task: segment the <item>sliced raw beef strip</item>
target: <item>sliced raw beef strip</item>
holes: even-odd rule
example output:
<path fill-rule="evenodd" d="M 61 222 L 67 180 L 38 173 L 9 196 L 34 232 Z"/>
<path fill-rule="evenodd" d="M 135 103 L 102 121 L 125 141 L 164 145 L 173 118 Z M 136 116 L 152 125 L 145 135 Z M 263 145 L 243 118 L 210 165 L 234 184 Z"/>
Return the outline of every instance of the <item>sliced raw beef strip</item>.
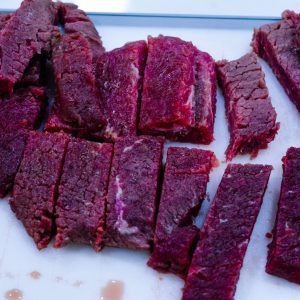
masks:
<path fill-rule="evenodd" d="M 185 276 L 190 265 L 192 249 L 195 244 L 198 233 L 198 229 L 194 224 L 194 218 L 198 213 L 203 200 L 206 194 L 206 188 L 209 177 L 209 173 L 213 165 L 215 158 L 213 152 L 204 150 L 184 148 L 172 148 L 168 148 L 164 178 L 154 238 L 154 250 L 150 259 L 147 265 L 164 272 L 171 272 L 181 276 Z"/>
<path fill-rule="evenodd" d="M 138 41 L 126 44 L 122 47 L 111 51 L 101 55 L 97 63 L 97 87 L 99 91 L 102 106 L 104 110 L 107 121 L 107 125 L 103 134 L 106 139 L 114 139 L 120 136 L 132 135 L 136 135 L 137 123 L 137 114 L 142 82 L 142 78 L 144 70 L 147 53 L 147 46 L 145 41 Z"/>
<path fill-rule="evenodd" d="M 254 31 L 254 34 L 252 44 L 254 51 L 260 56 L 267 61 L 287 94 L 296 106 L 300 113 L 300 61 L 299 46 L 297 43 L 297 36 L 299 36 L 299 31 L 295 26 L 294 21 L 289 16 L 289 14 L 283 14 L 283 19 L 278 22 L 264 25 Z"/>
<path fill-rule="evenodd" d="M 12 94 L 14 86 L 22 78 L 23 74 L 31 59 L 37 54 L 41 54 L 42 51 L 49 51 L 53 35 L 58 34 L 57 27 L 53 26 L 55 19 L 55 11 L 53 4 L 50 0 L 24 0 L 19 8 L 8 21 L 4 28 L 0 33 L 0 51 L 1 55 L 0 68 L 0 94 Z"/>
<path fill-rule="evenodd" d="M 283 159 L 283 176 L 275 226 L 273 230 L 273 240 L 270 244 L 266 270 L 270 274 L 285 278 L 290 281 L 300 284 L 300 258 L 299 254 L 300 250 L 300 225 L 299 221 L 300 217 L 300 175 L 299 171 L 300 167 L 300 148 L 292 148 L 294 147 L 288 149 L 286 156 Z"/>
<path fill-rule="evenodd" d="M 160 178 L 163 142 L 163 138 L 158 138 L 143 136 L 131 137 L 121 138 L 116 141 L 114 149 L 114 153 L 108 191 L 105 240 L 105 244 L 109 246 L 124 247 L 135 249 L 149 249 L 153 240 L 154 231 L 159 179 Z"/>
<path fill-rule="evenodd" d="M 224 174 L 200 234 L 200 238 L 193 256 L 192 261 L 185 284 L 182 300 L 193 300 L 197 299 L 214 300 L 218 299 L 227 300 L 232 300 L 234 296 L 238 279 L 253 228 L 259 211 L 269 178 L 272 167 L 267 165 L 244 165 L 232 164 L 227 167 Z"/>
<path fill-rule="evenodd" d="M 75 33 L 78 32 L 82 34 L 88 41 L 90 45 L 93 54 L 94 62 L 95 62 L 101 54 L 105 52 L 105 50 L 102 44 L 101 38 L 98 33 L 94 25 L 90 19 L 83 10 L 78 9 L 78 6 L 70 3 L 65 3 L 57 2 L 58 9 L 62 22 L 64 26 L 64 30 L 65 34 Z"/>
<path fill-rule="evenodd" d="M 174 37 L 160 36 L 156 38 L 148 37 L 148 56 L 144 76 L 139 128 L 142 133 L 163 135 L 170 139 L 188 142 L 210 144 L 213 139 L 213 132 L 216 104 L 216 82 L 215 67 L 213 59 L 207 53 L 199 51 L 193 44 Z"/>
<path fill-rule="evenodd" d="M 105 122 L 100 105 L 99 97 L 96 89 L 94 71 L 93 73 L 92 53 L 89 45 L 86 39 L 78 33 L 68 35 L 64 35 L 56 45 L 53 50 L 53 62 L 55 79 L 57 90 L 56 101 L 49 119 L 46 125 L 46 129 L 50 131 L 57 131 L 67 127 L 71 128 L 71 131 L 90 134 L 92 132 L 99 131 Z M 59 120 L 63 124 L 62 128 L 54 127 L 60 123 L 52 120 Z"/>
<path fill-rule="evenodd" d="M 12 210 L 22 222 L 29 235 L 34 239 L 38 249 L 46 248 L 52 236 L 53 226 L 54 208 L 57 195 L 57 191 L 60 175 L 62 170 L 65 152 L 69 139 L 67 135 L 60 133 L 54 133 L 54 134 L 38 132 L 31 132 L 28 138 L 27 144 L 24 153 L 23 159 L 15 179 L 15 183 L 13 189 L 13 194 L 10 203 Z"/>
<path fill-rule="evenodd" d="M 224 94 L 227 119 L 229 124 L 230 138 L 230 143 L 226 151 L 226 156 L 227 160 L 231 160 L 235 155 L 240 154 L 250 153 L 252 157 L 255 157 L 260 149 L 267 148 L 268 143 L 274 139 L 279 127 L 279 123 L 276 123 L 276 113 L 274 108 L 271 103 L 265 81 L 263 72 L 257 60 L 257 56 L 253 53 L 249 53 L 238 59 L 230 62 L 224 60 L 217 63 L 218 78 Z"/>
<path fill-rule="evenodd" d="M 57 232 L 55 240 L 55 247 L 61 247 L 71 242 L 83 243 L 92 245 L 96 251 L 100 251 L 103 245 L 103 240 L 105 221 L 105 212 L 106 200 L 111 161 L 113 150 L 113 144 L 101 144 L 77 139 L 72 141 L 68 145 L 64 166 L 58 192 L 59 194 L 56 207 L 56 226 Z"/>

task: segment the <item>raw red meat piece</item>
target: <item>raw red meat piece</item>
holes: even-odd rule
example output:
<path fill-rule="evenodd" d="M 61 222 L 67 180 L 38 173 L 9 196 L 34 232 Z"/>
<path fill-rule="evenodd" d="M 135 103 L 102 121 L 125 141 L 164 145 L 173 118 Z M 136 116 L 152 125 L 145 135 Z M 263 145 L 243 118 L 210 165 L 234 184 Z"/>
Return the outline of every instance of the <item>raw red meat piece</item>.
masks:
<path fill-rule="evenodd" d="M 78 6 L 71 3 L 64 3 L 58 2 L 57 4 L 59 13 L 61 18 L 61 21 L 64 25 L 64 31 L 66 34 L 79 32 L 87 39 L 90 45 L 93 55 L 94 63 L 100 55 L 105 52 L 105 50 L 102 44 L 101 38 L 98 33 L 94 25 L 90 19 L 83 10 L 78 9 Z"/>
<path fill-rule="evenodd" d="M 254 31 L 254 34 L 252 44 L 254 51 L 260 56 L 267 61 L 287 94 L 296 106 L 300 113 L 300 66 L 299 53 L 297 41 L 297 36 L 299 32 L 295 26 L 293 19 L 291 19 L 289 14 L 284 13 L 281 21 L 274 23 L 264 25 Z"/>
<path fill-rule="evenodd" d="M 300 227 L 299 223 L 300 213 L 300 192 L 299 188 L 300 184 L 300 175 L 299 171 L 300 167 L 300 148 L 291 147 L 288 150 L 286 155 L 283 159 L 283 176 L 277 214 L 276 222 L 273 231 L 273 240 L 269 246 L 269 250 L 268 259 L 266 267 L 266 271 L 271 274 L 281 277 L 293 282 L 300 284 L 300 259 L 299 255 L 300 247 Z"/>
<path fill-rule="evenodd" d="M 0 93 L 9 94 L 13 94 L 13 88 L 16 82 L 20 81 L 27 66 L 35 54 L 39 54 L 43 51 L 50 51 L 51 38 L 58 33 L 57 28 L 53 25 L 55 18 L 55 11 L 52 2 L 49 0 L 24 0 L 19 8 L 8 21 L 6 25 L 0 33 L 0 51 L 1 55 L 0 68 Z"/>
<path fill-rule="evenodd" d="M 227 160 L 231 160 L 235 155 L 240 154 L 250 153 L 252 157 L 255 157 L 260 149 L 267 148 L 268 143 L 274 139 L 279 127 L 279 123 L 276 123 L 276 112 L 271 102 L 264 78 L 264 74 L 257 60 L 257 56 L 253 53 L 249 53 L 236 60 L 230 61 L 223 60 L 217 63 L 218 78 L 224 94 L 227 119 L 228 119 L 230 135 L 230 143 L 226 151 L 226 156 Z"/>
<path fill-rule="evenodd" d="M 58 192 L 59 194 L 56 207 L 56 220 L 57 234 L 55 240 L 55 247 L 62 247 L 72 241 L 80 243 L 91 244 L 96 251 L 100 251 L 103 245 L 103 239 L 105 220 L 105 209 L 109 175 L 113 148 L 113 144 L 102 144 L 76 139 L 68 144 L 63 170 Z"/>
<path fill-rule="evenodd" d="M 171 272 L 182 276 L 186 275 L 188 268 L 190 264 L 192 249 L 196 241 L 198 230 L 194 223 L 194 218 L 198 213 L 203 200 L 205 196 L 207 183 L 209 179 L 209 174 L 215 159 L 213 152 L 204 150 L 172 147 L 168 149 L 166 166 L 164 176 L 164 180 L 156 225 L 154 240 L 154 250 L 150 259 L 147 265 L 164 272 Z"/>
<path fill-rule="evenodd" d="M 55 78 L 57 89 L 57 95 L 54 108 L 46 125 L 46 129 L 50 131 L 56 131 L 64 128 L 52 127 L 58 122 L 54 122 L 53 119 L 58 119 L 68 127 L 72 128 L 73 132 L 92 132 L 99 131 L 105 122 L 100 105 L 99 97 L 95 85 L 95 77 L 93 72 L 92 53 L 88 42 L 81 34 L 75 33 L 73 34 L 63 35 L 60 40 L 53 49 L 53 62 Z"/>
<path fill-rule="evenodd" d="M 188 142 L 209 144 L 213 139 L 213 131 L 216 101 L 216 82 L 215 67 L 213 59 L 207 53 L 199 51 L 193 44 L 174 37 L 166 37 L 161 35 L 156 38 L 148 37 L 148 56 L 145 71 L 142 96 L 139 128 L 142 133 L 163 135 L 170 139 Z"/>
<path fill-rule="evenodd" d="M 52 233 L 54 208 L 57 195 L 57 190 L 65 153 L 69 137 L 61 133 L 54 134 L 38 132 L 31 132 L 29 136 L 20 167 L 15 179 L 15 183 L 13 189 L 13 195 L 10 202 L 11 207 L 18 219 L 20 219 L 28 233 L 34 240 L 39 250 L 48 246 Z"/>
<path fill-rule="evenodd" d="M 107 122 L 103 135 L 108 139 L 114 139 L 119 136 L 136 135 L 138 102 L 139 102 L 142 82 L 142 78 L 144 70 L 147 53 L 147 46 L 144 40 L 130 43 L 126 43 L 123 47 L 115 49 L 100 56 L 97 63 L 97 84 L 103 109 L 104 109 Z"/>
<path fill-rule="evenodd" d="M 267 165 L 243 165 L 233 164 L 227 166 L 225 172 L 205 221 L 204 225 L 200 233 L 200 238 L 193 256 L 191 266 L 189 269 L 183 293 L 183 300 L 208 299 L 213 300 L 220 299 L 225 300 L 229 300 L 233 299 L 240 271 L 253 228 L 261 205 L 272 167 Z"/>
<path fill-rule="evenodd" d="M 107 206 L 105 240 L 105 244 L 109 246 L 124 247 L 135 249 L 148 249 L 153 239 L 159 179 L 161 168 L 163 142 L 163 138 L 158 138 L 143 136 L 131 137 L 121 138 L 116 141 L 114 149 L 114 153 L 108 191 Z"/>

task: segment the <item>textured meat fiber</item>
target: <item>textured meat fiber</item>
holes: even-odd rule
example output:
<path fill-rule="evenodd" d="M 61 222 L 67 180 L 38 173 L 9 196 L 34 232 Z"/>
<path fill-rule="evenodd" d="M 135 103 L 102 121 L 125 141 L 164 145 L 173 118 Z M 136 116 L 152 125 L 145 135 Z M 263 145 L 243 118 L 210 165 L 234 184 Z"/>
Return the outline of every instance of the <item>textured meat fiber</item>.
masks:
<path fill-rule="evenodd" d="M 253 228 L 257 217 L 272 168 L 271 166 L 255 165 L 236 165 L 232 164 L 227 167 L 224 174 L 200 234 L 200 238 L 193 256 L 191 266 L 189 269 L 183 293 L 183 300 L 193 300 L 197 299 L 214 300 L 218 299 L 227 300 L 233 299 L 240 271 Z"/>
<path fill-rule="evenodd" d="M 300 259 L 299 255 L 300 247 L 300 227 L 299 223 L 300 213 L 300 175 L 299 171 L 300 167 L 300 148 L 288 148 L 287 155 L 283 158 L 283 176 L 275 226 L 273 230 L 273 240 L 270 244 L 266 269 L 268 273 L 281 277 L 293 282 L 300 284 Z"/>
<path fill-rule="evenodd" d="M 60 183 L 58 192 L 59 194 L 56 207 L 56 221 L 57 234 L 55 240 L 55 247 L 61 247 L 71 242 L 83 243 L 92 245 L 96 251 L 100 251 L 103 245 L 103 239 L 105 220 L 105 206 L 108 183 L 113 146 L 112 144 L 101 144 L 77 139 L 70 142 L 68 146 Z"/>
<path fill-rule="evenodd" d="M 0 93 L 5 94 L 12 94 L 15 83 L 20 81 L 27 66 L 35 54 L 39 54 L 43 51 L 49 51 L 51 38 L 54 33 L 57 34 L 57 28 L 53 26 L 55 15 L 54 7 L 50 0 L 24 0 L 18 10 L 13 15 L 0 33 L 0 51 L 1 55 L 0 68 Z"/>
<path fill-rule="evenodd" d="M 120 138 L 115 142 L 114 153 L 108 191 L 107 206 L 105 240 L 105 244 L 109 246 L 124 247 L 135 249 L 149 249 L 152 242 L 154 233 L 155 217 L 157 201 L 158 186 L 161 168 L 163 142 L 163 138 L 158 138 L 144 136 L 132 137 Z"/>
<path fill-rule="evenodd" d="M 35 129 L 39 126 L 39 122 L 41 118 L 41 112 L 45 105 L 46 100 L 45 97 L 45 90 L 41 88 L 30 87 L 16 90 L 16 92 L 10 97 L 3 99 L 0 103 L 0 132 L 11 132 L 16 131 L 22 128 L 25 129 Z"/>
<path fill-rule="evenodd" d="M 289 13 L 284 13 L 281 21 L 275 23 L 264 25 L 254 31 L 254 34 L 252 44 L 254 51 L 260 56 L 267 61 L 270 66 L 289 97 L 300 112 L 300 63 L 297 39 L 299 36 L 299 28 L 297 29 L 294 22 Z"/>
<path fill-rule="evenodd" d="M 268 143 L 274 139 L 279 127 L 279 123 L 276 123 L 276 112 L 271 102 L 264 78 L 264 74 L 260 66 L 254 53 L 249 53 L 238 59 L 230 62 L 224 60 L 217 63 L 218 76 L 220 84 L 222 88 L 225 100 L 226 113 L 229 124 L 230 138 L 230 143 L 226 151 L 226 158 L 230 160 L 239 153 L 241 154 L 250 153 L 254 158 L 260 149 L 267 148 Z"/>
<path fill-rule="evenodd" d="M 180 148 L 168 148 L 166 167 L 164 175 L 164 179 L 157 220 L 154 238 L 154 250 L 150 259 L 147 265 L 164 272 L 171 272 L 185 277 L 190 264 L 192 249 L 196 241 L 198 230 L 194 223 L 194 218 L 198 213 L 201 205 L 206 193 L 206 188 L 209 177 L 209 173 L 214 162 L 214 156 L 213 152 L 196 149 Z"/>
<path fill-rule="evenodd" d="M 114 139 L 120 136 L 132 135 L 136 135 L 138 103 L 140 96 L 142 81 L 142 75 L 144 71 L 145 63 L 147 52 L 147 46 L 144 40 L 125 44 L 122 48 L 115 49 L 100 56 L 97 63 L 97 87 L 99 91 L 102 106 L 105 112 L 107 124 L 103 134 L 106 139 Z"/>
<path fill-rule="evenodd" d="M 63 164 L 64 156 L 69 137 L 62 133 L 54 134 L 38 132 L 31 132 L 28 138 L 27 144 L 24 153 L 23 159 L 15 179 L 15 183 L 13 189 L 13 194 L 10 203 L 12 209 L 16 215 L 22 222 L 29 235 L 33 238 L 38 248 L 39 249 L 46 248 L 51 238 L 53 226 L 53 217 L 59 179 Z"/>
<path fill-rule="evenodd" d="M 0 14 L 0 31 L 4 28 L 8 21 L 13 15 L 12 13 L 7 13 L 9 14 Z"/>
<path fill-rule="evenodd" d="M 57 7 L 58 5 L 58 10 L 61 17 L 61 20 L 64 25 L 64 30 L 65 34 L 75 33 L 78 32 L 84 36 L 88 41 L 91 47 L 93 55 L 94 63 L 100 55 L 105 52 L 105 50 L 102 44 L 101 38 L 98 33 L 94 25 L 90 19 L 83 10 L 78 9 L 78 6 L 70 3 L 64 3 L 58 2 Z"/>
<path fill-rule="evenodd" d="M 170 139 L 188 142 L 209 144 L 213 139 L 213 129 L 215 113 L 216 97 L 216 79 L 214 61 L 207 53 L 199 51 L 192 43 L 183 41 L 180 38 L 160 36 L 156 38 L 148 37 L 148 56 L 145 71 L 141 104 L 139 128 L 142 133 L 163 135 Z"/>
<path fill-rule="evenodd" d="M 74 131 L 85 131 L 87 132 L 100 130 L 103 124 L 105 123 L 100 105 L 99 97 L 96 90 L 92 59 L 92 53 L 89 45 L 86 39 L 81 34 L 73 33 L 75 34 L 64 35 L 56 45 L 53 50 L 53 62 L 55 79 L 57 90 L 56 101 L 48 122 L 45 129 L 54 131 L 62 129 L 53 127 L 55 123 L 51 119 L 60 119 L 62 123 L 65 123 L 67 127 L 73 128 Z"/>

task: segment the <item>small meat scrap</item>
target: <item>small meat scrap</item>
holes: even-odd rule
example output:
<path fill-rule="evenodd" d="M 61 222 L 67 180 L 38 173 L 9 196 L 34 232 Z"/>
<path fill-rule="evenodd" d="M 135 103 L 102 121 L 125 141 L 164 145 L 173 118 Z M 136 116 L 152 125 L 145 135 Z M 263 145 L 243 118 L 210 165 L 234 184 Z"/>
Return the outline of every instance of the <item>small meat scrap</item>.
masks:
<path fill-rule="evenodd" d="M 227 119 L 229 124 L 230 138 L 230 143 L 226 151 L 226 156 L 227 160 L 231 160 L 235 155 L 240 154 L 250 153 L 252 157 L 255 157 L 260 149 L 267 148 L 268 143 L 274 139 L 279 127 L 279 123 L 276 123 L 276 113 L 269 97 L 268 89 L 266 85 L 263 72 L 255 54 L 249 53 L 234 61 L 228 61 L 224 60 L 217 63 L 217 68 L 218 78 L 224 95 Z"/>
<path fill-rule="evenodd" d="M 65 153 L 69 137 L 62 133 L 54 133 L 54 134 L 39 132 L 30 132 L 22 161 L 15 179 L 12 197 L 10 201 L 11 208 L 16 215 L 22 222 L 29 235 L 34 239 L 38 249 L 46 248 L 52 236 L 54 211 L 57 194 L 57 190 Z"/>
<path fill-rule="evenodd" d="M 55 15 L 53 4 L 50 0 L 24 0 L 19 8 L 8 21 L 5 26 L 0 32 L 0 51 L 1 55 L 0 68 L 0 94 L 12 94 L 15 83 L 21 80 L 23 74 L 31 59 L 37 54 L 41 54 L 42 51 L 49 51 L 53 35 L 57 34 L 57 29 L 54 25 Z"/>
<path fill-rule="evenodd" d="M 148 37 L 148 56 L 145 71 L 142 96 L 139 128 L 142 133 L 163 135 L 172 140 L 187 142 L 208 144 L 212 142 L 213 138 L 213 132 L 216 104 L 216 84 L 215 65 L 213 60 L 209 54 L 200 51 L 190 42 L 186 42 L 178 38 L 159 35 L 158 38 Z"/>
<path fill-rule="evenodd" d="M 171 272 L 182 276 L 186 275 L 191 259 L 192 249 L 195 244 L 199 229 L 194 225 L 194 218 L 198 213 L 206 193 L 206 188 L 209 177 L 209 173 L 215 160 L 214 152 L 196 149 L 170 147 L 168 150 L 161 197 L 154 238 L 154 250 L 150 259 L 147 265 L 164 272 Z"/>
<path fill-rule="evenodd" d="M 97 87 L 99 91 L 102 106 L 105 112 L 107 124 L 103 134 L 106 139 L 114 139 L 120 136 L 132 135 L 136 135 L 137 123 L 137 114 L 140 97 L 142 82 L 142 78 L 144 70 L 147 53 L 147 46 L 144 40 L 130 43 L 126 43 L 123 47 L 115 49 L 100 56 L 97 63 Z"/>
<path fill-rule="evenodd" d="M 77 139 L 69 142 L 67 150 L 58 192 L 59 196 L 57 201 L 56 210 L 56 224 L 57 232 L 54 247 L 61 247 L 71 242 L 83 243 L 92 245 L 96 251 L 100 251 L 103 245 L 103 239 L 105 220 L 105 212 L 106 200 L 111 161 L 113 150 L 113 144 L 101 144 Z"/>
<path fill-rule="evenodd" d="M 57 90 L 56 101 L 54 104 L 54 108 L 46 125 L 46 129 L 50 131 L 58 131 L 64 128 L 54 127 L 60 122 L 54 122 L 53 119 L 59 119 L 61 123 L 67 124 L 61 127 L 70 127 L 71 131 L 78 132 L 87 133 L 99 131 L 105 122 L 101 108 L 98 94 L 96 90 L 95 80 L 95 76 L 93 71 L 92 54 L 88 41 L 80 34 L 74 33 L 75 34 L 63 35 L 60 40 L 55 46 L 53 50 L 53 62 L 55 79 Z"/>
<path fill-rule="evenodd" d="M 268 62 L 274 73 L 283 87 L 285 91 L 291 100 L 296 106 L 300 113 L 300 69 L 299 48 L 300 46 L 298 42 L 300 38 L 299 32 L 300 28 L 295 25 L 295 18 L 288 12 L 284 12 L 282 16 L 282 20 L 278 22 L 261 26 L 259 29 L 255 29 L 252 44 L 254 51 L 261 57 Z"/>
<path fill-rule="evenodd" d="M 272 167 L 268 165 L 254 165 L 248 164 L 244 165 L 234 164 L 229 164 L 226 169 L 219 186 L 217 192 L 200 233 L 200 238 L 193 256 L 191 265 L 188 272 L 183 294 L 183 300 L 192 300 L 199 299 L 214 300 L 218 299 L 227 300 L 232 300 L 234 296 L 238 279 L 253 228 L 262 203 L 262 200 L 266 189 Z"/>
<path fill-rule="evenodd" d="M 158 191 L 158 186 L 160 177 L 163 145 L 163 139 L 143 136 L 133 137 L 120 138 L 115 142 L 114 153 L 108 191 L 107 206 L 105 240 L 105 244 L 109 246 L 124 247 L 135 249 L 149 249 L 153 240 Z"/>
<path fill-rule="evenodd" d="M 290 147 L 287 152 L 286 155 L 283 159 L 283 176 L 277 214 L 276 221 L 273 231 L 273 240 L 269 246 L 268 261 L 267 259 L 266 271 L 270 274 L 281 277 L 293 282 L 300 284 L 300 259 L 299 255 L 300 249 L 300 225 L 299 221 L 300 217 L 300 192 L 299 188 L 300 182 L 300 175 L 299 171 L 300 165 L 300 148 Z"/>
<path fill-rule="evenodd" d="M 88 41 L 90 45 L 93 55 L 94 63 L 100 55 L 105 52 L 105 50 L 102 44 L 101 38 L 98 33 L 98 32 L 93 23 L 84 11 L 80 10 L 77 5 L 70 3 L 66 3 L 58 2 L 57 5 L 61 20 L 64 26 L 64 30 L 65 34 L 75 33 L 78 32 L 82 34 Z"/>

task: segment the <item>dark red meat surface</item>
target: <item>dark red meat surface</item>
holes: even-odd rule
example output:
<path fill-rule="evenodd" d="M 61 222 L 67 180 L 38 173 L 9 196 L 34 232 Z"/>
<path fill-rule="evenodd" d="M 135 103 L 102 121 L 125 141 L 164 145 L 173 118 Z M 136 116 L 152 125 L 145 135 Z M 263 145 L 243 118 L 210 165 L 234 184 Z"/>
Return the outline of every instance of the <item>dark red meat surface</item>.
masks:
<path fill-rule="evenodd" d="M 174 37 L 160 36 L 156 38 L 148 37 L 148 56 L 145 71 L 142 96 L 139 128 L 142 133 L 163 135 L 170 139 L 188 142 L 209 144 L 213 139 L 213 129 L 215 113 L 216 97 L 216 81 L 214 61 L 207 53 L 199 51 L 193 44 Z"/>
<path fill-rule="evenodd" d="M 18 87 L 21 86 L 21 87 L 32 86 L 40 86 L 45 85 L 45 76 L 44 72 L 45 64 L 45 60 L 43 56 L 41 55 L 37 55 L 35 56 L 34 56 L 25 70 L 20 82 L 17 83 Z"/>
<path fill-rule="evenodd" d="M 268 24 L 262 26 L 254 31 L 254 34 L 252 44 L 254 51 L 260 56 L 267 61 L 287 94 L 296 106 L 299 112 L 300 110 L 300 65 L 299 52 L 297 43 L 297 39 L 299 32 L 295 26 L 294 20 L 290 18 L 290 14 L 285 14 L 284 12 L 282 20 L 276 23 Z"/>
<path fill-rule="evenodd" d="M 7 23 L 7 22 L 13 15 L 12 13 L 9 13 L 5 14 L 0 14 L 0 31 L 4 28 Z"/>
<path fill-rule="evenodd" d="M 55 247 L 60 247 L 72 242 L 83 243 L 92 245 L 96 251 L 100 251 L 103 245 L 103 240 L 105 220 L 105 209 L 109 175 L 113 148 L 113 144 L 101 144 L 77 139 L 72 141 L 68 145 L 64 166 L 58 192 L 59 194 L 56 207 L 56 220 L 57 234 L 55 240 Z"/>
<path fill-rule="evenodd" d="M 13 189 L 13 194 L 10 203 L 12 209 L 16 215 L 22 222 L 29 235 L 33 238 L 39 250 L 40 249 L 47 247 L 51 237 L 53 226 L 53 217 L 58 185 L 60 176 L 62 170 L 64 157 L 69 137 L 61 133 L 55 134 L 36 132 L 31 132 L 25 149 L 23 159 L 15 179 L 15 183 Z"/>
<path fill-rule="evenodd" d="M 268 273 L 281 277 L 293 282 L 300 284 L 300 258 L 299 254 L 300 248 L 300 227 L 299 223 L 300 213 L 300 175 L 299 171 L 300 167 L 300 148 L 292 148 L 294 147 L 288 149 L 286 156 L 283 159 L 283 176 L 275 226 L 273 230 L 273 240 L 270 245 L 266 269 Z"/>
<path fill-rule="evenodd" d="M 81 34 L 75 33 L 73 34 L 63 35 L 60 40 L 53 49 L 53 62 L 57 93 L 56 101 L 54 105 L 54 108 L 46 125 L 46 129 L 50 131 L 56 131 L 68 127 L 75 132 L 89 133 L 94 131 L 99 131 L 105 122 L 101 108 L 98 94 L 96 90 L 92 59 L 92 53 L 88 42 Z M 52 120 L 58 119 L 61 123 L 66 124 L 63 128 L 53 127 L 59 123 Z"/>
<path fill-rule="evenodd" d="M 120 136 L 132 135 L 136 135 L 138 103 L 140 99 L 140 95 L 143 75 L 147 53 L 147 46 L 144 40 L 125 44 L 122 48 L 115 49 L 100 56 L 97 63 L 97 87 L 99 91 L 101 102 L 101 106 L 104 108 L 107 124 L 103 134 L 106 139 L 114 139 Z"/>
<path fill-rule="evenodd" d="M 223 176 L 212 204 L 200 233 L 200 238 L 193 256 L 191 266 L 189 269 L 183 293 L 183 300 L 193 300 L 197 299 L 206 300 L 214 300 L 218 299 L 227 300 L 232 300 L 234 296 L 237 283 L 245 254 L 256 219 L 259 212 L 263 197 L 268 181 L 272 167 L 267 165 L 243 165 L 233 164 L 228 165 Z"/>
<path fill-rule="evenodd" d="M 198 232 L 197 228 L 194 224 L 194 218 L 198 213 L 201 205 L 206 193 L 206 188 L 211 168 L 214 161 L 214 154 L 210 151 L 195 149 L 181 148 L 172 148 L 168 149 L 166 166 L 164 175 L 164 179 L 157 220 L 154 239 L 154 250 L 150 259 L 147 265 L 164 272 L 171 272 L 182 276 L 186 275 L 191 260 L 192 248 L 195 245 Z"/>
<path fill-rule="evenodd" d="M 226 151 L 226 158 L 230 160 L 239 153 L 241 154 L 250 153 L 254 158 L 260 149 L 267 148 L 268 143 L 274 139 L 279 127 L 279 123 L 276 123 L 276 112 L 271 102 L 264 78 L 264 74 L 257 60 L 257 56 L 253 53 L 249 53 L 238 59 L 230 62 L 224 60 L 217 63 L 218 77 L 220 84 L 222 88 L 225 100 L 226 114 L 229 123 L 230 139 L 230 143 Z"/>
<path fill-rule="evenodd" d="M 0 51 L 1 55 L 0 68 L 0 93 L 5 94 L 12 94 L 15 83 L 20 81 L 27 66 L 35 54 L 39 54 L 43 51 L 49 51 L 50 47 L 52 36 L 57 33 L 57 28 L 53 26 L 55 15 L 55 11 L 52 2 L 49 0 L 24 0 L 19 8 L 8 21 L 6 25 L 0 33 Z"/>
<path fill-rule="evenodd" d="M 108 191 L 105 239 L 105 244 L 109 246 L 133 248 L 134 249 L 148 249 L 152 242 L 154 233 L 155 219 L 157 200 L 159 177 L 160 179 L 163 142 L 164 139 L 144 136 L 132 137 L 121 138 L 116 141 L 114 149 L 114 153 Z"/>

